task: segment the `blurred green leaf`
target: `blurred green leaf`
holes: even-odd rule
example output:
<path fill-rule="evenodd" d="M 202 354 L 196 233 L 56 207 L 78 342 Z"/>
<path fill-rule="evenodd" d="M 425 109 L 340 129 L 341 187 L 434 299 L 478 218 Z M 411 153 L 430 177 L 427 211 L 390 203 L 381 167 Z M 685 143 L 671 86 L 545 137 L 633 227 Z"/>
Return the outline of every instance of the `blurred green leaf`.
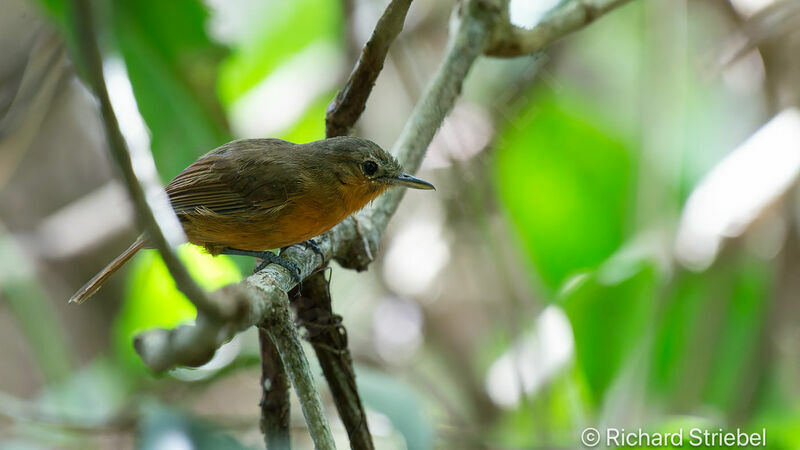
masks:
<path fill-rule="evenodd" d="M 112 3 L 112 30 L 118 49 L 124 58 L 140 111 L 152 133 L 152 149 L 160 172 L 165 179 L 169 179 L 198 157 L 230 139 L 224 114 L 216 94 L 218 66 L 224 55 L 224 50 L 210 41 L 204 30 L 207 14 L 203 3 L 198 0 L 183 0 L 163 2 L 155 0 L 117 0 Z"/>
<path fill-rule="evenodd" d="M 135 416 L 135 408 L 130 396 L 133 386 L 130 374 L 117 364 L 105 357 L 97 357 L 89 364 L 72 373 L 70 377 L 62 383 L 48 386 L 42 391 L 41 396 L 38 400 L 43 410 L 53 410 L 55 418 L 63 415 L 66 422 L 89 426 L 111 422 L 118 416 L 126 414 L 125 408 L 130 408 L 131 417 Z"/>
<path fill-rule="evenodd" d="M 71 11 L 69 3 L 65 0 L 38 0 L 38 3 L 49 17 L 62 32 L 62 34 L 70 47 L 74 49 L 74 38 L 74 29 L 72 28 L 69 15 Z"/>
<path fill-rule="evenodd" d="M 745 258 L 735 264 L 725 277 L 726 282 L 732 286 L 728 304 L 715 314 L 721 314 L 723 322 L 716 347 L 712 356 L 711 369 L 705 395 L 707 400 L 721 408 L 734 412 L 747 401 L 741 394 L 755 390 L 759 382 L 760 372 L 749 369 L 759 358 L 761 335 L 769 302 L 773 297 L 770 287 L 771 271 L 762 261 Z"/>
<path fill-rule="evenodd" d="M 291 128 L 280 133 L 276 136 L 292 142 L 308 142 L 323 139 L 325 138 L 325 116 L 330 100 L 336 93 L 329 93 L 317 99 Z"/>
<path fill-rule="evenodd" d="M 117 353 L 127 362 L 138 367 L 144 367 L 132 347 L 132 338 L 140 331 L 156 327 L 170 328 L 195 318 L 197 310 L 176 287 L 174 281 L 159 254 L 154 251 L 146 251 L 139 255 L 134 262 L 128 281 L 127 295 L 114 327 Z M 196 246 L 186 244 L 178 248 L 179 256 L 197 282 L 205 289 L 212 290 L 241 280 L 241 274 L 235 264 L 224 255 L 213 257 Z"/>
<path fill-rule="evenodd" d="M 796 404 L 794 410 L 780 409 L 773 410 L 763 415 L 759 416 L 751 422 L 749 429 L 755 431 L 766 428 L 767 444 L 767 448 L 775 450 L 794 450 L 800 448 L 800 411 L 796 410 Z"/>
<path fill-rule="evenodd" d="M 687 273 L 683 273 L 675 280 L 665 298 L 665 305 L 656 326 L 656 332 L 652 349 L 653 367 L 650 381 L 656 392 L 662 393 L 669 397 L 674 395 L 683 396 L 680 390 L 685 371 L 691 366 L 691 359 L 688 350 L 696 347 L 698 329 L 707 325 L 705 310 L 708 306 L 708 292 L 710 287 L 702 275 Z"/>
<path fill-rule="evenodd" d="M 591 118 L 590 112 L 579 106 L 544 96 L 538 96 L 505 128 L 497 151 L 496 174 L 500 195 L 526 249 L 545 284 L 554 290 L 572 272 L 597 266 L 622 243 L 632 183 L 632 160 L 624 145 Z"/>
<path fill-rule="evenodd" d="M 662 319 L 658 324 L 652 352 L 651 388 L 674 406 L 686 406 L 700 401 L 714 405 L 724 411 L 732 412 L 743 406 L 742 391 L 752 389 L 758 375 L 748 368 L 757 358 L 758 344 L 770 293 L 770 269 L 761 262 L 745 255 L 728 261 L 722 261 L 702 274 L 683 274 L 676 280 L 666 298 Z"/>
<path fill-rule="evenodd" d="M 317 40 L 323 39 L 338 43 L 341 38 L 341 2 L 328 0 L 287 0 L 269 3 L 258 20 L 258 29 L 251 32 L 249 36 L 234 49 L 233 53 L 222 65 L 220 73 L 220 94 L 224 104 L 229 105 L 256 85 L 281 64 Z"/>
<path fill-rule="evenodd" d="M 246 448 L 221 428 L 212 423 L 181 412 L 166 409 L 161 406 L 150 411 L 145 417 L 139 431 L 139 441 L 136 448 L 143 450 L 156 449 L 184 449 L 213 450 L 218 449 L 245 450 Z"/>
<path fill-rule="evenodd" d="M 66 334 L 59 317 L 42 285 L 38 282 L 35 264 L 11 236 L 0 221 L 0 306 L 4 307 L 6 313 L 18 324 L 42 375 L 47 382 L 54 383 L 66 380 L 72 369 L 72 348 L 65 342 Z"/>
<path fill-rule="evenodd" d="M 623 280 L 606 281 L 597 272 L 581 275 L 571 281 L 561 297 L 566 312 L 570 320 L 575 338 L 575 349 L 579 368 L 586 378 L 588 387 L 595 404 L 599 404 L 628 357 L 641 341 L 650 320 L 658 283 L 658 271 L 651 262 L 641 261 L 638 270 Z"/>
<path fill-rule="evenodd" d="M 405 438 L 406 447 L 410 450 L 432 449 L 434 431 L 431 425 L 432 420 L 421 401 L 417 392 L 407 385 L 396 378 L 385 373 L 363 367 L 357 367 L 357 379 L 359 391 L 366 406 L 387 416 L 391 421 L 393 425 Z"/>
<path fill-rule="evenodd" d="M 585 378 L 574 370 L 565 370 L 563 373 L 537 391 L 535 395 L 524 399 L 516 409 L 505 412 L 491 430 L 492 443 L 501 448 L 575 448 L 579 434 L 575 431 L 585 425 L 586 412 L 583 408 L 589 401 Z"/>

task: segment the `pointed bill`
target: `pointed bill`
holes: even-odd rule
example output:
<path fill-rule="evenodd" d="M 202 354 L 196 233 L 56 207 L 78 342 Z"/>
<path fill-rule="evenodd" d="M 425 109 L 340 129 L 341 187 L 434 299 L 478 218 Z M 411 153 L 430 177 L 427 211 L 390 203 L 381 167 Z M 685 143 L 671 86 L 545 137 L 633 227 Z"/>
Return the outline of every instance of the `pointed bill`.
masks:
<path fill-rule="evenodd" d="M 405 173 L 401 173 L 401 174 L 394 178 L 389 179 L 391 183 L 396 185 L 403 186 L 416 189 L 429 190 L 435 190 L 435 188 L 432 184 L 428 182 Z"/>

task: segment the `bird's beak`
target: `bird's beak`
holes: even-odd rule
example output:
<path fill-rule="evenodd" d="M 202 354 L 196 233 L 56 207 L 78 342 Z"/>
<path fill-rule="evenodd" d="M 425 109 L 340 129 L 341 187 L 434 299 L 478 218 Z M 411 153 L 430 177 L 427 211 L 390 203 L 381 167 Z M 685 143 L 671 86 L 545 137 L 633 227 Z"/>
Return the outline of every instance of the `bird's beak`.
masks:
<path fill-rule="evenodd" d="M 401 174 L 393 178 L 389 179 L 392 184 L 416 189 L 429 190 L 435 190 L 435 187 L 430 183 L 405 173 L 401 173 Z"/>

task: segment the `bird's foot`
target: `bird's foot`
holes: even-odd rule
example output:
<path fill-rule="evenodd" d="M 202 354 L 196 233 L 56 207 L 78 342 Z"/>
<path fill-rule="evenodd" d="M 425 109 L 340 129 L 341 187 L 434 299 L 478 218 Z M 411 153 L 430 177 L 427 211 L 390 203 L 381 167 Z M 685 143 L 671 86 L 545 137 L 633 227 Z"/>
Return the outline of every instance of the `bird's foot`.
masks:
<path fill-rule="evenodd" d="M 254 251 L 225 248 L 222 253 L 224 254 L 233 255 L 248 256 L 258 258 L 262 260 L 255 269 L 254 273 L 258 272 L 265 268 L 268 265 L 273 263 L 281 266 L 288 270 L 297 284 L 301 284 L 301 272 L 298 266 L 292 262 L 279 256 L 269 251 Z"/>
<path fill-rule="evenodd" d="M 288 270 L 292 275 L 294 279 L 298 284 L 301 283 L 301 272 L 298 266 L 292 262 L 277 255 L 271 252 L 265 251 L 261 257 L 262 261 L 253 272 L 258 272 L 263 269 L 268 265 L 273 263 L 281 266 Z"/>
<path fill-rule="evenodd" d="M 324 259 L 325 256 L 321 248 L 317 242 L 313 238 L 305 241 L 294 244 L 284 247 L 279 250 L 279 255 L 289 248 L 293 245 L 302 245 L 306 249 L 311 249 L 317 254 Z"/>
<path fill-rule="evenodd" d="M 317 242 L 313 239 L 309 239 L 301 243 L 306 249 L 310 248 L 311 249 L 317 254 L 324 259 L 324 254 L 321 248 Z"/>

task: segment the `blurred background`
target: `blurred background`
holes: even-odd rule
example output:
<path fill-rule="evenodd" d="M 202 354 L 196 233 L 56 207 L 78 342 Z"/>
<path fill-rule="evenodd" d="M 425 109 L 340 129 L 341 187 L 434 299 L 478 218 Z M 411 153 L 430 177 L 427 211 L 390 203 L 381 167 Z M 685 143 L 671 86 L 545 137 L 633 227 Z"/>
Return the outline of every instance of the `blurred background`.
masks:
<path fill-rule="evenodd" d="M 438 186 L 435 193 L 409 191 L 383 240 L 378 259 L 365 274 L 332 267 L 333 308 L 343 317 L 378 449 L 476 448 L 579 448 L 580 431 L 587 426 L 672 431 L 682 427 L 767 429 L 768 449 L 800 449 L 800 254 L 798 176 L 800 165 L 800 15 L 800 2 L 793 0 L 634 0 L 540 54 L 509 60 L 482 58 L 473 68 L 460 101 L 432 143 L 420 174 Z M 155 376 L 143 367 L 131 346 L 132 337 L 144 328 L 173 326 L 194 318 L 194 308 L 177 292 L 157 253 L 145 250 L 86 305 L 68 307 L 66 299 L 137 236 L 131 205 L 108 157 L 96 102 L 76 77 L 60 29 L 71 3 L 64 0 L 0 0 L 0 362 L 0 448 L 264 448 L 258 427 L 259 367 L 257 336 L 251 329 L 224 346 L 207 366 Z M 324 138 L 324 110 L 346 78 L 387 0 L 116 0 L 94 2 L 109 91 L 129 146 L 152 150 L 163 183 L 203 153 L 235 137 L 274 137 L 303 142 Z M 389 149 L 444 53 L 454 1 L 416 0 L 355 132 Z M 199 283 L 209 289 L 239 280 L 253 269 L 252 259 L 212 258 L 186 244 L 179 252 Z M 519 26 L 533 26 L 558 0 L 511 0 L 511 20 Z M 347 435 L 337 418 L 319 368 L 315 369 L 338 444 L 347 449 Z M 296 449 L 312 446 L 296 403 L 292 421 Z"/>

